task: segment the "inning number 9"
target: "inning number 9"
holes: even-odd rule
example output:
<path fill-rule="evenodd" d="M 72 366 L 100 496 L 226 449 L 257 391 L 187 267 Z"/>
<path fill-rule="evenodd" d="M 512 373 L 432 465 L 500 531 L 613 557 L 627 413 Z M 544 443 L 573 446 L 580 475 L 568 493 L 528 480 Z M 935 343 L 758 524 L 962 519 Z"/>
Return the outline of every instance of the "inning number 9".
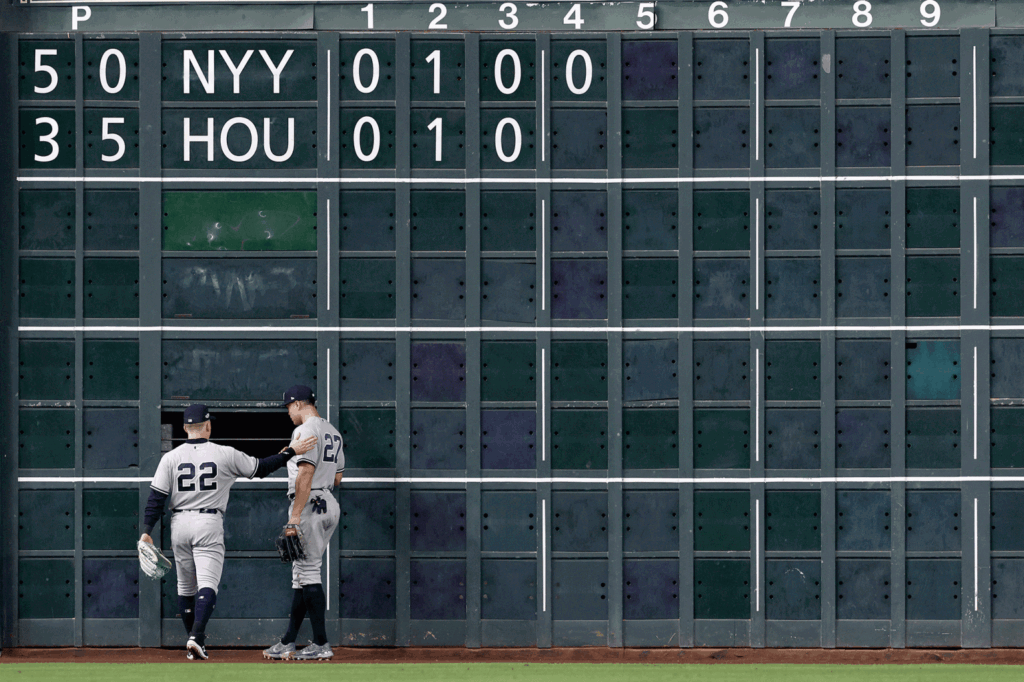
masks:
<path fill-rule="evenodd" d="M 862 28 L 870 26 L 872 22 L 872 18 L 871 11 L 872 7 L 871 3 L 866 0 L 858 0 L 853 7 L 854 13 L 852 19 L 854 25 Z"/>
<path fill-rule="evenodd" d="M 939 3 L 935 0 L 924 0 L 920 7 L 920 12 L 923 18 L 920 23 L 927 27 L 933 27 L 937 25 L 941 16 L 941 9 Z"/>

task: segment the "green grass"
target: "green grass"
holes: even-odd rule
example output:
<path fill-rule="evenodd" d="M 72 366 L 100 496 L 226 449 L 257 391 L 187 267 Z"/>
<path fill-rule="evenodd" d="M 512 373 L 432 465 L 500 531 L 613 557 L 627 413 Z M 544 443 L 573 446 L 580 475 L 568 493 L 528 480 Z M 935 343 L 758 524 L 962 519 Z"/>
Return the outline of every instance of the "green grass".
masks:
<path fill-rule="evenodd" d="M 490 663 L 398 664 L 250 664 L 182 663 L 178 664 L 6 663 L 0 667 L 0 674 L 6 682 L 33 682 L 65 679 L 80 682 L 251 682 L 270 682 L 326 680 L 330 678 L 351 682 L 447 682 L 476 681 L 499 682 L 584 680 L 588 682 L 620 682 L 631 679 L 649 682 L 998 682 L 1020 681 L 1024 675 L 1024 667 L 938 664 L 926 665 L 755 665 L 733 664 L 699 665 Z"/>

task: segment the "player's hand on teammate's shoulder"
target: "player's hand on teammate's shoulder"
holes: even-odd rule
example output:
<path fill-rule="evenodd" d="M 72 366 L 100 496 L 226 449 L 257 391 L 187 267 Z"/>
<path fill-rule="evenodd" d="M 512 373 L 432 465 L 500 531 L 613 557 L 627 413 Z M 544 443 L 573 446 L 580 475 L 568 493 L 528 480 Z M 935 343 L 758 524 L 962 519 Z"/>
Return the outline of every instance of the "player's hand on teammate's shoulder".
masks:
<path fill-rule="evenodd" d="M 298 455 L 301 455 L 312 450 L 316 446 L 317 440 L 317 436 L 310 436 L 306 438 L 293 440 L 289 445 Z"/>
<path fill-rule="evenodd" d="M 153 544 L 153 540 L 151 536 L 147 533 L 143 533 L 140 538 L 141 541 L 148 543 L 152 545 Z"/>

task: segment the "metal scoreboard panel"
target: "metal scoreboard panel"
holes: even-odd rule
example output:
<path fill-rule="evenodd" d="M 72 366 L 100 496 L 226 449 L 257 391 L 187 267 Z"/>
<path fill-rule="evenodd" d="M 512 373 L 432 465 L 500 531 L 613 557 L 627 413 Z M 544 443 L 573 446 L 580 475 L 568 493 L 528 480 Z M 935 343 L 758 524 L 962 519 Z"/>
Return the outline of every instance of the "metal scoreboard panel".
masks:
<path fill-rule="evenodd" d="M 867 0 L 812 0 L 808 2 L 762 1 L 707 2 L 682 0 L 651 2 L 463 2 L 451 3 L 379 2 L 275 2 L 273 11 L 260 10 L 261 3 L 233 6 L 194 2 L 166 3 L 155 13 L 151 3 L 117 0 L 107 3 L 79 3 L 72 0 L 14 0 L 12 4 L 32 8 L 32 30 L 136 31 L 141 24 L 152 30 L 197 30 L 288 29 L 403 31 L 570 31 L 581 32 L 600 31 L 799 29 L 879 29 L 912 28 L 953 29 L 996 26 L 996 0 L 960 0 L 954 3 L 937 0 L 896 0 L 872 3 Z M 999 8 L 1009 10 L 998 24 L 1014 26 L 1021 9 L 1015 3 L 999 1 Z"/>
<path fill-rule="evenodd" d="M 332 641 L 344 644 L 567 646 L 1018 646 L 1024 636 L 1018 607 L 1024 556 L 1015 514 L 1024 494 L 1019 474 L 1024 257 L 1023 2 L 809 2 L 82 4 L 34 0 L 1 5 L 0 130 L 3 235 L 4 407 L 3 507 L 2 636 L 5 645 L 179 645 L 172 585 L 139 580 L 131 546 L 159 454 L 175 444 L 182 406 L 203 399 L 222 414 L 218 438 L 254 452 L 274 446 L 288 427 L 274 404 L 282 384 L 310 382 L 349 446 L 342 523 L 325 564 Z M 248 589 L 277 570 L 263 537 L 281 494 L 281 481 L 239 484 L 227 521 L 229 550 L 213 640 L 259 646 L 285 626 L 275 606 L 250 602 Z"/>

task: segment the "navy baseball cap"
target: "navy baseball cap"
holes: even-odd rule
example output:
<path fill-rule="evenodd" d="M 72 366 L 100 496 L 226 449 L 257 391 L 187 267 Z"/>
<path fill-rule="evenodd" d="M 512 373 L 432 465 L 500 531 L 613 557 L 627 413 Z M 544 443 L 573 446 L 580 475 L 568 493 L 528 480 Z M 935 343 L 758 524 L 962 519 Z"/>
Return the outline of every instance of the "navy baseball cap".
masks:
<path fill-rule="evenodd" d="M 212 418 L 206 405 L 200 404 L 193 404 L 186 408 L 184 412 L 184 424 L 196 424 L 211 420 Z"/>
<path fill-rule="evenodd" d="M 284 392 L 282 407 L 286 407 L 296 401 L 305 401 L 311 403 L 315 403 L 315 395 L 310 387 L 302 385 L 295 385 Z"/>

